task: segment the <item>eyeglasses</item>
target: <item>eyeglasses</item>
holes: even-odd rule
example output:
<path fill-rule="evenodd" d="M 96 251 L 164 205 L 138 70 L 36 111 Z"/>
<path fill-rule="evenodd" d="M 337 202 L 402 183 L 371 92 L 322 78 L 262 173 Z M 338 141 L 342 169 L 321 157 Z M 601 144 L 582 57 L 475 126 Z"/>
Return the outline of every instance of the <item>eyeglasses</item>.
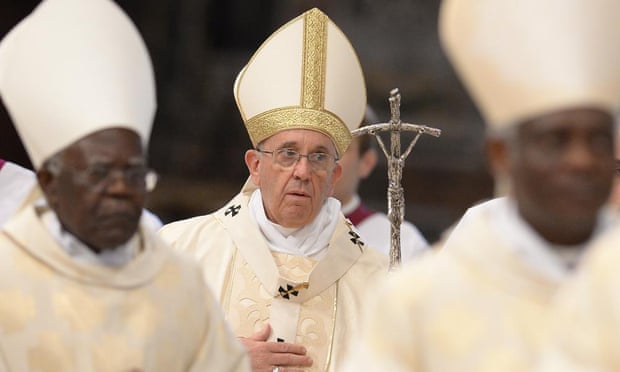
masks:
<path fill-rule="evenodd" d="M 136 165 L 127 167 L 123 169 L 114 168 L 101 164 L 94 164 L 83 170 L 75 170 L 74 173 L 76 181 L 84 185 L 91 186 L 95 188 L 104 188 L 110 185 L 116 176 L 120 175 L 126 185 L 132 188 L 143 188 L 148 192 L 152 191 L 155 187 L 157 183 L 158 177 L 157 173 L 151 169 L 143 165 Z"/>
<path fill-rule="evenodd" d="M 255 151 L 271 155 L 274 162 L 279 165 L 285 168 L 293 167 L 302 157 L 306 157 L 311 167 L 315 171 L 326 171 L 338 158 L 332 155 L 322 152 L 318 152 L 307 154 L 302 154 L 294 150 L 286 148 L 270 151 L 258 149 Z"/>

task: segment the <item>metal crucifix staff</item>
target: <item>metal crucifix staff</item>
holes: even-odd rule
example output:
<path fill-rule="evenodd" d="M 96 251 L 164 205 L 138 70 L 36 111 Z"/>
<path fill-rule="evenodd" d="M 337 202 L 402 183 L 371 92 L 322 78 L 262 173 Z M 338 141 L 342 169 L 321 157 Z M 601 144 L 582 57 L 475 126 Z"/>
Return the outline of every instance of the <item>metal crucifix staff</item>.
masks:
<path fill-rule="evenodd" d="M 400 228 L 404 218 L 404 193 L 401 182 L 404 163 L 417 141 L 422 134 L 429 134 L 438 138 L 442 132 L 438 129 L 422 125 L 402 123 L 400 117 L 400 103 L 401 97 L 398 88 L 391 90 L 389 99 L 391 112 L 391 118 L 389 123 L 378 123 L 362 127 L 351 132 L 354 137 L 366 134 L 375 136 L 379 145 L 387 159 L 388 165 L 388 217 L 391 223 L 390 272 L 400 265 L 401 257 Z M 401 154 L 401 131 L 418 132 L 405 151 Z M 390 131 L 390 152 L 388 152 L 378 132 Z"/>

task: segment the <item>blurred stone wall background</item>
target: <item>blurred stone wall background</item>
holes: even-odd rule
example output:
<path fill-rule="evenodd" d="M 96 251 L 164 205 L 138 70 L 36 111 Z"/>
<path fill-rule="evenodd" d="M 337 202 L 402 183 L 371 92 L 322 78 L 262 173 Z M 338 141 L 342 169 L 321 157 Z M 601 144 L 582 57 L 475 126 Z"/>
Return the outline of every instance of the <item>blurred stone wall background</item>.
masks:
<path fill-rule="evenodd" d="M 493 187 L 483 155 L 484 127 L 482 121 L 439 47 L 437 31 L 438 0 L 259 0 L 118 0 L 119 5 L 127 11 L 143 34 L 154 61 L 158 90 L 158 110 L 151 140 L 150 163 L 161 175 L 159 186 L 149 199 L 149 207 L 166 222 L 213 211 L 238 192 L 247 176 L 243 155 L 250 143 L 233 100 L 232 85 L 237 73 L 264 39 L 281 25 L 311 7 L 318 7 L 327 13 L 347 34 L 357 51 L 366 76 L 368 100 L 383 122 L 389 119 L 388 91 L 398 86 L 402 94 L 401 115 L 403 121 L 429 125 L 443 130 L 441 138 L 423 136 L 407 160 L 403 176 L 406 204 L 406 218 L 416 224 L 430 241 L 436 240 L 444 229 L 456 221 L 469 205 L 492 195 Z M 28 160 L 4 108 L 0 108 L 0 157 L 28 166 Z M 361 194 L 372 207 L 386 211 L 386 160 L 382 160 L 370 179 L 362 185 Z M 26 0 L 2 0 L 0 15 L 0 37 L 35 7 L 38 1 Z"/>

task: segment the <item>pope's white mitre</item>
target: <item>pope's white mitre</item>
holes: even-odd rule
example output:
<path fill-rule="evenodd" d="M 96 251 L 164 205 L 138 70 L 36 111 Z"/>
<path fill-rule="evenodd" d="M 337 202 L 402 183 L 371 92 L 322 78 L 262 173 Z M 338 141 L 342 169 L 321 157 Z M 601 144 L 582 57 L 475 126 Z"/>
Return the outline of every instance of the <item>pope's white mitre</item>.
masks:
<path fill-rule="evenodd" d="M 351 131 L 358 127 L 363 118 L 366 104 L 366 90 L 362 71 L 357 55 L 344 33 L 321 11 L 314 8 L 293 19 L 275 32 L 263 43 L 237 77 L 234 88 L 234 95 L 242 117 L 254 146 L 279 131 L 290 129 L 311 129 L 326 134 L 334 141 L 339 154 L 343 154 L 351 142 Z"/>
<path fill-rule="evenodd" d="M 112 0 L 45 0 L 27 17 L 18 24 L 0 43 L 0 93 L 34 166 L 38 169 L 47 158 L 88 134 L 110 127 L 122 127 L 132 129 L 140 135 L 145 146 L 149 138 L 156 105 L 154 77 L 149 55 L 142 39 L 133 23 Z"/>
<path fill-rule="evenodd" d="M 493 127 L 500 127 L 514 124 L 535 116 L 574 106 L 590 106 L 613 112 L 617 109 L 620 99 L 620 0 L 444 0 L 440 15 L 440 36 L 447 54 L 487 122 Z"/>

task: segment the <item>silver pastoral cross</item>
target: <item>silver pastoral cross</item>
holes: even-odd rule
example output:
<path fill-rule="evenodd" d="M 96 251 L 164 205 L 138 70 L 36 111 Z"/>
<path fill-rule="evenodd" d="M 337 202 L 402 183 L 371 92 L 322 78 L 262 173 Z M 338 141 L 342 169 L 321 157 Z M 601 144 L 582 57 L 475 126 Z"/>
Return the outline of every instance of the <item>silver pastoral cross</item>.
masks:
<path fill-rule="evenodd" d="M 374 135 L 388 162 L 388 215 L 391 225 L 390 266 L 390 271 L 396 269 L 400 265 L 401 259 L 400 228 L 404 218 L 404 192 L 401 183 L 403 166 L 406 159 L 419 138 L 423 134 L 429 134 L 435 137 L 439 137 L 442 132 L 438 129 L 426 126 L 406 123 L 402 123 L 400 117 L 400 104 L 401 96 L 397 87 L 391 91 L 389 100 L 391 112 L 391 118 L 389 123 L 378 123 L 362 127 L 351 132 L 354 137 L 366 134 Z M 416 136 L 411 142 L 403 154 L 401 154 L 401 131 L 408 131 L 417 132 Z M 378 133 L 385 131 L 390 131 L 390 145 L 391 151 L 388 152 L 384 143 Z"/>

